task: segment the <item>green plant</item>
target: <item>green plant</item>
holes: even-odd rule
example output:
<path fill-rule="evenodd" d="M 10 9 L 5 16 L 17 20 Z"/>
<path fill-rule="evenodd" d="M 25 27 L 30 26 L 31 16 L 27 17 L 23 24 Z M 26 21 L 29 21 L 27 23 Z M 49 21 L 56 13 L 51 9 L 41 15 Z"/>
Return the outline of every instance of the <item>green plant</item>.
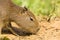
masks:
<path fill-rule="evenodd" d="M 0 39 L 1 40 L 11 40 L 9 38 L 5 37 L 1 38 Z"/>

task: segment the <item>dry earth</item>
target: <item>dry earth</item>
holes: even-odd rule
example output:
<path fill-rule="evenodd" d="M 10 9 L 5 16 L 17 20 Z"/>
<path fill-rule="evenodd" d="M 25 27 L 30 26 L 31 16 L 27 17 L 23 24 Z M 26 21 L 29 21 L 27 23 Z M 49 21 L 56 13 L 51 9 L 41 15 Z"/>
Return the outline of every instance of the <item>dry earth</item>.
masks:
<path fill-rule="evenodd" d="M 11 40 L 60 40 L 60 18 L 56 18 L 55 20 L 51 20 L 50 22 L 45 21 L 41 21 L 39 22 L 40 26 L 40 30 L 38 31 L 36 35 L 24 36 L 18 36 L 20 37 L 16 36 L 12 35 L 13 34 L 9 34 L 3 35 L 9 38 Z"/>

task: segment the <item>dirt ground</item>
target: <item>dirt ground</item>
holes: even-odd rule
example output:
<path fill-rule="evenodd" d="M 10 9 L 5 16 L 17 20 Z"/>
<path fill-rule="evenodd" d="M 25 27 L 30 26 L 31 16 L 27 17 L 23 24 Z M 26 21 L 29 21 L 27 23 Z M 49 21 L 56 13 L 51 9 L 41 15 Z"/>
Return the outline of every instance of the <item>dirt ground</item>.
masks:
<path fill-rule="evenodd" d="M 51 20 L 50 22 L 45 21 L 41 21 L 39 22 L 40 28 L 40 29 L 36 34 L 36 35 L 24 36 L 15 36 L 11 34 L 9 34 L 3 35 L 9 38 L 11 40 L 60 40 L 60 18 L 56 18 L 55 20 Z"/>

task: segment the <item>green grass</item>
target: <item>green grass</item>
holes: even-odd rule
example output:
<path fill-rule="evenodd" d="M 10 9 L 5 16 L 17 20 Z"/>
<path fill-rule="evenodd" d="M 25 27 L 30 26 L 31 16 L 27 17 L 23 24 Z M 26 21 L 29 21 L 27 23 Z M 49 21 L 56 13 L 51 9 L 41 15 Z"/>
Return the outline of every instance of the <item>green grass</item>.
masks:
<path fill-rule="evenodd" d="M 57 9 L 58 11 L 57 6 L 60 8 L 60 5 L 59 7 L 60 3 L 60 0 L 13 0 L 14 3 L 20 6 L 25 6 L 31 10 L 35 15 L 40 15 L 41 14 L 46 16 L 55 15 L 55 14 L 60 16 L 56 11 Z M 58 3 L 59 5 L 57 5 Z"/>

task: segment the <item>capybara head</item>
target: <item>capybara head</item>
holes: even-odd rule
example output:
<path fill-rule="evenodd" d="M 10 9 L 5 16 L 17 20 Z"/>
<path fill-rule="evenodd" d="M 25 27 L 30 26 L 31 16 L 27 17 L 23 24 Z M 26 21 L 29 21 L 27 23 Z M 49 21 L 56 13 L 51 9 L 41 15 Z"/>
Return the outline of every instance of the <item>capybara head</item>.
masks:
<path fill-rule="evenodd" d="M 20 27 L 24 31 L 26 31 L 26 32 L 34 33 L 35 34 L 39 30 L 39 24 L 34 14 L 29 10 L 26 7 L 22 7 L 22 8 L 20 7 L 20 9 L 19 12 L 17 12 L 17 14 L 15 15 L 15 17 L 13 18 L 14 20 Z M 15 19 L 14 18 L 15 18 Z"/>

